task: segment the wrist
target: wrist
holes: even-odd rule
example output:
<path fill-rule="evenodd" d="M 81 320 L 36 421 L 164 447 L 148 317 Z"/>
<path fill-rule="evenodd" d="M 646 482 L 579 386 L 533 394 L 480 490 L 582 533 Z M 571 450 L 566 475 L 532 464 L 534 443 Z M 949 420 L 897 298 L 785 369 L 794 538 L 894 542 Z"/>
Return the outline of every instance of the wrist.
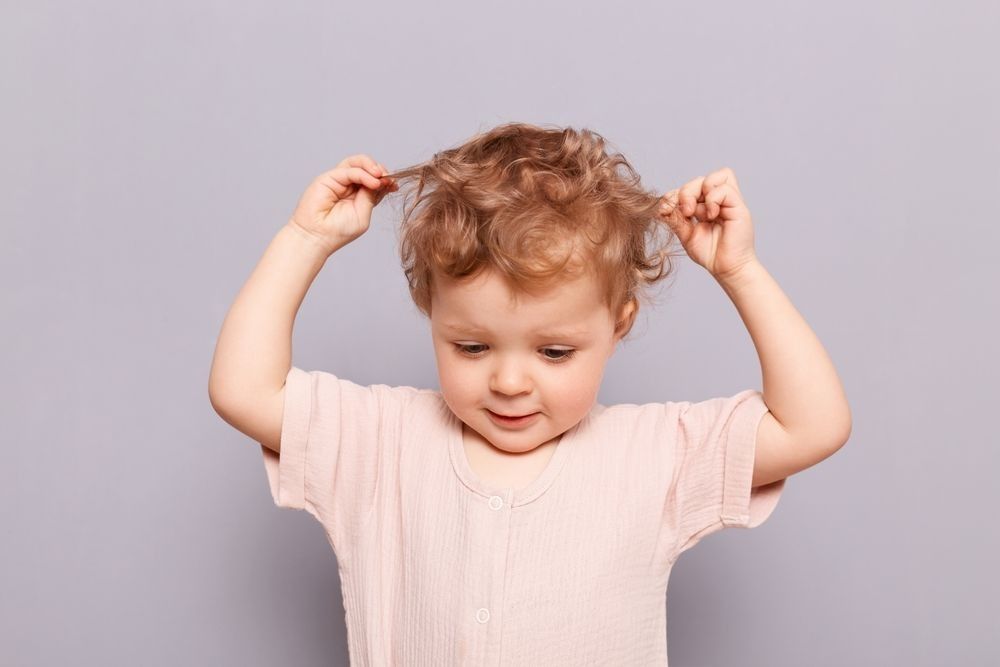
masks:
<path fill-rule="evenodd" d="M 340 248 L 321 239 L 294 222 L 290 220 L 281 231 L 290 238 L 297 249 L 311 259 L 324 261 Z"/>
<path fill-rule="evenodd" d="M 726 273 L 713 275 L 717 282 L 728 292 L 738 290 L 754 280 L 767 271 L 756 256 Z"/>

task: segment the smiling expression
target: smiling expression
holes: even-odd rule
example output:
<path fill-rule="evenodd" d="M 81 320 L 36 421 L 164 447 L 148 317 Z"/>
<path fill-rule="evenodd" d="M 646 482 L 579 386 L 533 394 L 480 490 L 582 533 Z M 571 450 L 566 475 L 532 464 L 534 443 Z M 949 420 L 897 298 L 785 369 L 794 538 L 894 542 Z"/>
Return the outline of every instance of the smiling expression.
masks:
<path fill-rule="evenodd" d="M 516 304 L 504 280 L 488 267 L 475 277 L 456 280 L 435 274 L 430 321 L 442 397 L 455 415 L 495 447 L 509 453 L 526 452 L 554 440 L 583 419 L 594 404 L 606 365 L 618 341 L 610 311 L 601 298 L 595 278 L 589 274 L 568 280 L 538 296 L 519 292 Z"/>

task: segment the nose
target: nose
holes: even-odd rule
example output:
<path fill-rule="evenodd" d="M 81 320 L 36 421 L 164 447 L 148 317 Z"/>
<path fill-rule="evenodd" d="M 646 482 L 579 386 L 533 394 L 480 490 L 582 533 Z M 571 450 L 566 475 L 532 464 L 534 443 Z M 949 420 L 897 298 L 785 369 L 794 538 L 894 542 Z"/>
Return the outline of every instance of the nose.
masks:
<path fill-rule="evenodd" d="M 515 395 L 532 391 L 532 383 L 529 374 L 525 371 L 524 364 L 509 356 L 496 355 L 497 360 L 491 372 L 490 381 L 490 389 L 495 392 L 506 395 Z"/>

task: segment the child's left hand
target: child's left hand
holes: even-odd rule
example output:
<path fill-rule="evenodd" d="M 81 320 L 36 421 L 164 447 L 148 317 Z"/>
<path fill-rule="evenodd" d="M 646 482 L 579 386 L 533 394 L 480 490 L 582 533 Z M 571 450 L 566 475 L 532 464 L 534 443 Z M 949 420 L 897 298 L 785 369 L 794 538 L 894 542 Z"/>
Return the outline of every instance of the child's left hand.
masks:
<path fill-rule="evenodd" d="M 727 167 L 690 181 L 677 190 L 673 190 L 664 195 L 660 215 L 677 236 L 689 257 L 710 272 L 716 279 L 728 277 L 756 259 L 752 223 L 750 213 L 743 200 L 733 170 Z"/>

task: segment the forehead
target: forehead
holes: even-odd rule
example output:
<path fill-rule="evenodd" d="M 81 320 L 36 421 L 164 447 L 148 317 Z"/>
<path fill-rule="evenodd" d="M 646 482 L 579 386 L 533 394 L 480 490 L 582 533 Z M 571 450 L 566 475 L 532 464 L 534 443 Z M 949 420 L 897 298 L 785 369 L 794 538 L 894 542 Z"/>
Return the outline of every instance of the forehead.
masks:
<path fill-rule="evenodd" d="M 457 280 L 435 275 L 432 293 L 431 321 L 445 330 L 496 331 L 513 327 L 557 333 L 582 332 L 610 317 L 596 279 L 589 273 L 562 281 L 538 293 L 515 292 L 502 278 L 489 268 L 472 278 Z"/>

